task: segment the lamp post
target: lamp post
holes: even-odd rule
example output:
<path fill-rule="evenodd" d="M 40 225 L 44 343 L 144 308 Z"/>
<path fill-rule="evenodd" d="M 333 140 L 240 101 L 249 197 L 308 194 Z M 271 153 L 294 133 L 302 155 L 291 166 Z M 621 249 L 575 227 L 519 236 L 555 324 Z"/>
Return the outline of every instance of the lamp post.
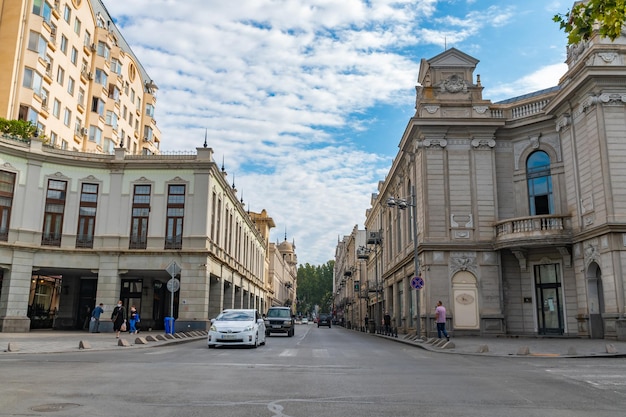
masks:
<path fill-rule="evenodd" d="M 396 208 L 402 210 L 406 209 L 409 205 L 412 209 L 412 219 L 411 219 L 413 230 L 414 261 L 415 277 L 420 276 L 419 269 L 418 246 L 417 210 L 417 204 L 414 186 L 411 186 L 411 198 L 410 202 L 407 202 L 406 198 L 399 198 L 391 197 L 387 199 L 387 206 Z M 415 288 L 416 294 L 416 308 L 417 312 L 416 331 L 417 336 L 421 337 L 420 297 L 419 290 Z"/>

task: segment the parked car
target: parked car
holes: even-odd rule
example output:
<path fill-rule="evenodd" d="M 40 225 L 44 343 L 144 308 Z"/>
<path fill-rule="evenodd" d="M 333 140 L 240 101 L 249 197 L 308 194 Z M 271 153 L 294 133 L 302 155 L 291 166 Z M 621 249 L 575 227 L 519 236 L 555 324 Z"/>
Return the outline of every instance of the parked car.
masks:
<path fill-rule="evenodd" d="M 265 318 L 265 333 L 267 337 L 273 333 L 285 333 L 290 337 L 294 336 L 295 332 L 295 316 L 291 314 L 291 309 L 288 307 L 270 307 Z"/>
<path fill-rule="evenodd" d="M 207 338 L 208 348 L 212 348 L 218 346 L 223 346 L 246 345 L 255 348 L 266 343 L 265 323 L 259 312 L 253 309 L 226 309 L 211 321 L 211 326 Z"/>
<path fill-rule="evenodd" d="M 321 326 L 328 326 L 330 329 L 331 327 L 331 322 L 332 318 L 330 314 L 320 314 L 318 319 L 317 324 L 318 328 Z"/>
<path fill-rule="evenodd" d="M 308 318 L 302 318 L 301 323 L 304 325 L 308 325 L 309 321 L 308 322 Z"/>

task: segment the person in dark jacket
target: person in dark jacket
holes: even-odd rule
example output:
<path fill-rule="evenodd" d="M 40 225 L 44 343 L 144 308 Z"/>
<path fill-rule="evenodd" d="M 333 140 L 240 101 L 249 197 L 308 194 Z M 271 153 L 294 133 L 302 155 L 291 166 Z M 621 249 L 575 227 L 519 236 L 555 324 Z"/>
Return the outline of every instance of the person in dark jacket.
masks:
<path fill-rule="evenodd" d="M 120 331 L 126 331 L 121 328 L 126 325 L 126 314 L 125 310 L 123 306 L 123 302 L 120 300 L 117 305 L 114 309 L 112 314 L 111 319 L 113 323 L 113 328 L 116 333 L 116 338 L 119 338 L 120 334 Z"/>

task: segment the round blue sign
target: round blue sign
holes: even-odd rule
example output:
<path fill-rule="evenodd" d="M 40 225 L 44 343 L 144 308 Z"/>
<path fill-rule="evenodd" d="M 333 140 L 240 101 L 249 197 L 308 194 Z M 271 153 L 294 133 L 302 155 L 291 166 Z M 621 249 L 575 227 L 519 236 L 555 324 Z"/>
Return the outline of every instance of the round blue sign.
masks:
<path fill-rule="evenodd" d="M 422 277 L 416 276 L 412 278 L 411 283 L 412 288 L 416 289 L 420 289 L 423 288 L 424 284 L 424 281 Z"/>

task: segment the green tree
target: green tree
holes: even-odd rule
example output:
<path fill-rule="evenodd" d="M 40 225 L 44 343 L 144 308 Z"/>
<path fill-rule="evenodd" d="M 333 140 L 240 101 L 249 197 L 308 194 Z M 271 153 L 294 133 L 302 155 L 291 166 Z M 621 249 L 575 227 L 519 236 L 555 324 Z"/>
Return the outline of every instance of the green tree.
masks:
<path fill-rule="evenodd" d="M 8 120 L 0 117 L 0 133 L 12 136 L 21 138 L 26 140 L 31 138 L 35 133 L 37 129 L 31 122 L 22 120 Z"/>
<path fill-rule="evenodd" d="M 568 44 L 572 45 L 582 41 L 588 40 L 596 29 L 600 36 L 614 40 L 621 35 L 623 23 L 626 19 L 626 0 L 589 0 L 575 3 L 571 10 L 564 14 L 558 14 L 553 17 L 554 21 L 560 24 L 560 29 L 563 29 L 568 36 Z"/>
<path fill-rule="evenodd" d="M 297 292 L 298 306 L 298 312 L 307 315 L 311 313 L 316 305 L 319 305 L 321 309 L 328 311 L 330 308 L 329 300 L 332 300 L 333 277 L 334 259 L 322 265 L 315 266 L 308 264 L 298 266 L 297 280 L 298 282 Z"/>

